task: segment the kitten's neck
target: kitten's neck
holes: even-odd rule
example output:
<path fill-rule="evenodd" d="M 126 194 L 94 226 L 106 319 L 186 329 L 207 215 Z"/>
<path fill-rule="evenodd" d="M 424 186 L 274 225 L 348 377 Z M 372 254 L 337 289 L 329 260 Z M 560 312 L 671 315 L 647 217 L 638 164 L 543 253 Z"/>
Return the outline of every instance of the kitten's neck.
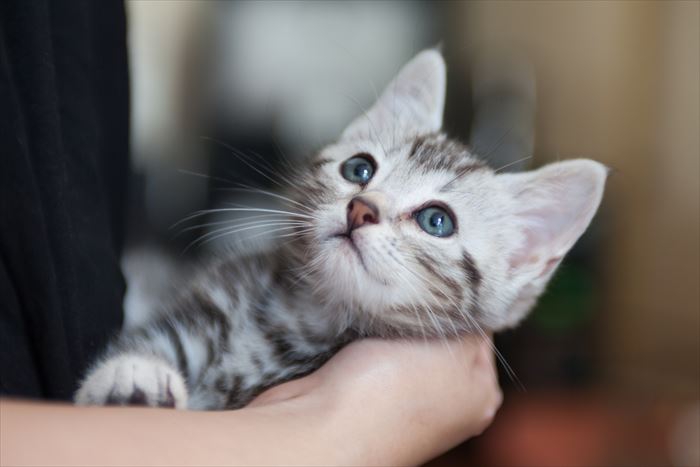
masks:
<path fill-rule="evenodd" d="M 339 303 L 330 303 L 317 294 L 313 275 L 304 265 L 303 259 L 294 252 L 300 250 L 282 246 L 272 254 L 273 265 L 271 278 L 272 292 L 276 297 L 279 303 L 289 314 L 298 318 L 304 331 L 320 338 L 336 338 L 343 335 L 354 334 L 356 313 L 346 305 Z"/>

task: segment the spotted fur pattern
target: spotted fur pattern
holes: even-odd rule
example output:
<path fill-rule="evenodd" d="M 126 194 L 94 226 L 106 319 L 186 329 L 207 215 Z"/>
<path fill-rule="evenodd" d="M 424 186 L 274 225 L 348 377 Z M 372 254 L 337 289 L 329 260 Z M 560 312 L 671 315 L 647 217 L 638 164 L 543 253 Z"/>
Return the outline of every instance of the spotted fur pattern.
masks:
<path fill-rule="evenodd" d="M 471 332 L 496 331 L 519 323 L 541 293 L 559 262 L 586 228 L 600 203 L 606 174 L 604 166 L 589 160 L 565 161 L 523 174 L 499 174 L 441 131 L 446 69 L 441 56 L 435 51 L 422 52 L 401 71 L 372 109 L 351 124 L 336 143 L 325 148 L 297 173 L 287 175 L 294 180 L 285 196 L 297 222 L 287 230 L 287 241 L 261 254 L 222 257 L 198 273 L 150 322 L 121 334 L 89 372 L 75 397 L 79 404 L 140 404 L 198 409 L 231 409 L 241 407 L 266 388 L 313 371 L 350 340 L 363 336 L 441 338 Z M 453 214 L 455 233 L 446 237 L 431 236 L 418 225 L 415 213 L 428 206 L 441 206 Z M 340 172 L 343 162 L 359 153 L 371 157 L 375 165 L 374 175 L 364 186 L 347 181 Z M 359 196 L 377 210 L 377 222 L 348 233 L 348 203 Z"/>

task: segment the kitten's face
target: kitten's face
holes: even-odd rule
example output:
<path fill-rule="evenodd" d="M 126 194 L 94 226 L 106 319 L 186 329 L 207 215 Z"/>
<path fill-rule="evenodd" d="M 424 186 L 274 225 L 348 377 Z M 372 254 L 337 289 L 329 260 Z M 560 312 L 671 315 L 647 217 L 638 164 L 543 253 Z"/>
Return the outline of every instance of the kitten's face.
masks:
<path fill-rule="evenodd" d="M 396 332 L 405 334 L 450 335 L 481 326 L 493 330 L 515 324 L 530 308 L 561 259 L 588 224 L 600 200 L 606 170 L 593 161 L 571 161 L 523 175 L 497 175 L 460 144 L 439 133 L 444 97 L 444 62 L 437 52 L 423 52 L 405 67 L 373 108 L 349 127 L 337 144 L 325 148 L 314 160 L 300 183 L 296 199 L 310 207 L 314 220 L 304 235 L 303 264 L 317 295 L 325 301 L 363 315 L 370 332 Z"/>
<path fill-rule="evenodd" d="M 407 331 L 433 333 L 436 327 L 445 332 L 461 331 L 470 326 L 470 317 L 479 314 L 478 297 L 482 279 L 479 264 L 493 256 L 492 246 L 499 244 L 496 238 L 484 238 L 483 233 L 490 231 L 490 216 L 479 207 L 497 201 L 492 189 L 493 174 L 485 165 L 473 158 L 463 146 L 449 141 L 439 134 L 405 140 L 387 148 L 368 140 L 347 141 L 327 148 L 318 156 L 312 176 L 325 187 L 314 202 L 314 219 L 308 258 L 314 268 L 319 292 L 330 298 L 342 301 Z"/>

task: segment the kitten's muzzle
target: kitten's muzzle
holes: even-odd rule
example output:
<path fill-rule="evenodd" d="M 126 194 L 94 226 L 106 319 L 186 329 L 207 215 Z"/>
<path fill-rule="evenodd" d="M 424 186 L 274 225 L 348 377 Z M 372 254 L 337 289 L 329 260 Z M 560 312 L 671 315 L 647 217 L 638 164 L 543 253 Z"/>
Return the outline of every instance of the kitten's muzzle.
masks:
<path fill-rule="evenodd" d="M 347 236 L 354 230 L 363 226 L 379 223 L 379 212 L 377 206 L 373 203 L 365 198 L 357 196 L 350 201 L 347 206 Z"/>

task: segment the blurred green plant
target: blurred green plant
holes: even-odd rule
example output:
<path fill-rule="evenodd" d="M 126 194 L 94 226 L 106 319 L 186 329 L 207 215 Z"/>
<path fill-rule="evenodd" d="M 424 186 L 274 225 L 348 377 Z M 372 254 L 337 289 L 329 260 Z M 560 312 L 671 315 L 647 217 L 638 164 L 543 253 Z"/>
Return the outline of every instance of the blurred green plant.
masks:
<path fill-rule="evenodd" d="M 538 330 L 543 332 L 557 334 L 567 333 L 588 323 L 592 317 L 595 299 L 595 292 L 594 281 L 590 269 L 574 263 L 570 263 L 563 266 L 554 277 L 546 292 L 541 298 L 532 315 L 531 321 Z"/>

